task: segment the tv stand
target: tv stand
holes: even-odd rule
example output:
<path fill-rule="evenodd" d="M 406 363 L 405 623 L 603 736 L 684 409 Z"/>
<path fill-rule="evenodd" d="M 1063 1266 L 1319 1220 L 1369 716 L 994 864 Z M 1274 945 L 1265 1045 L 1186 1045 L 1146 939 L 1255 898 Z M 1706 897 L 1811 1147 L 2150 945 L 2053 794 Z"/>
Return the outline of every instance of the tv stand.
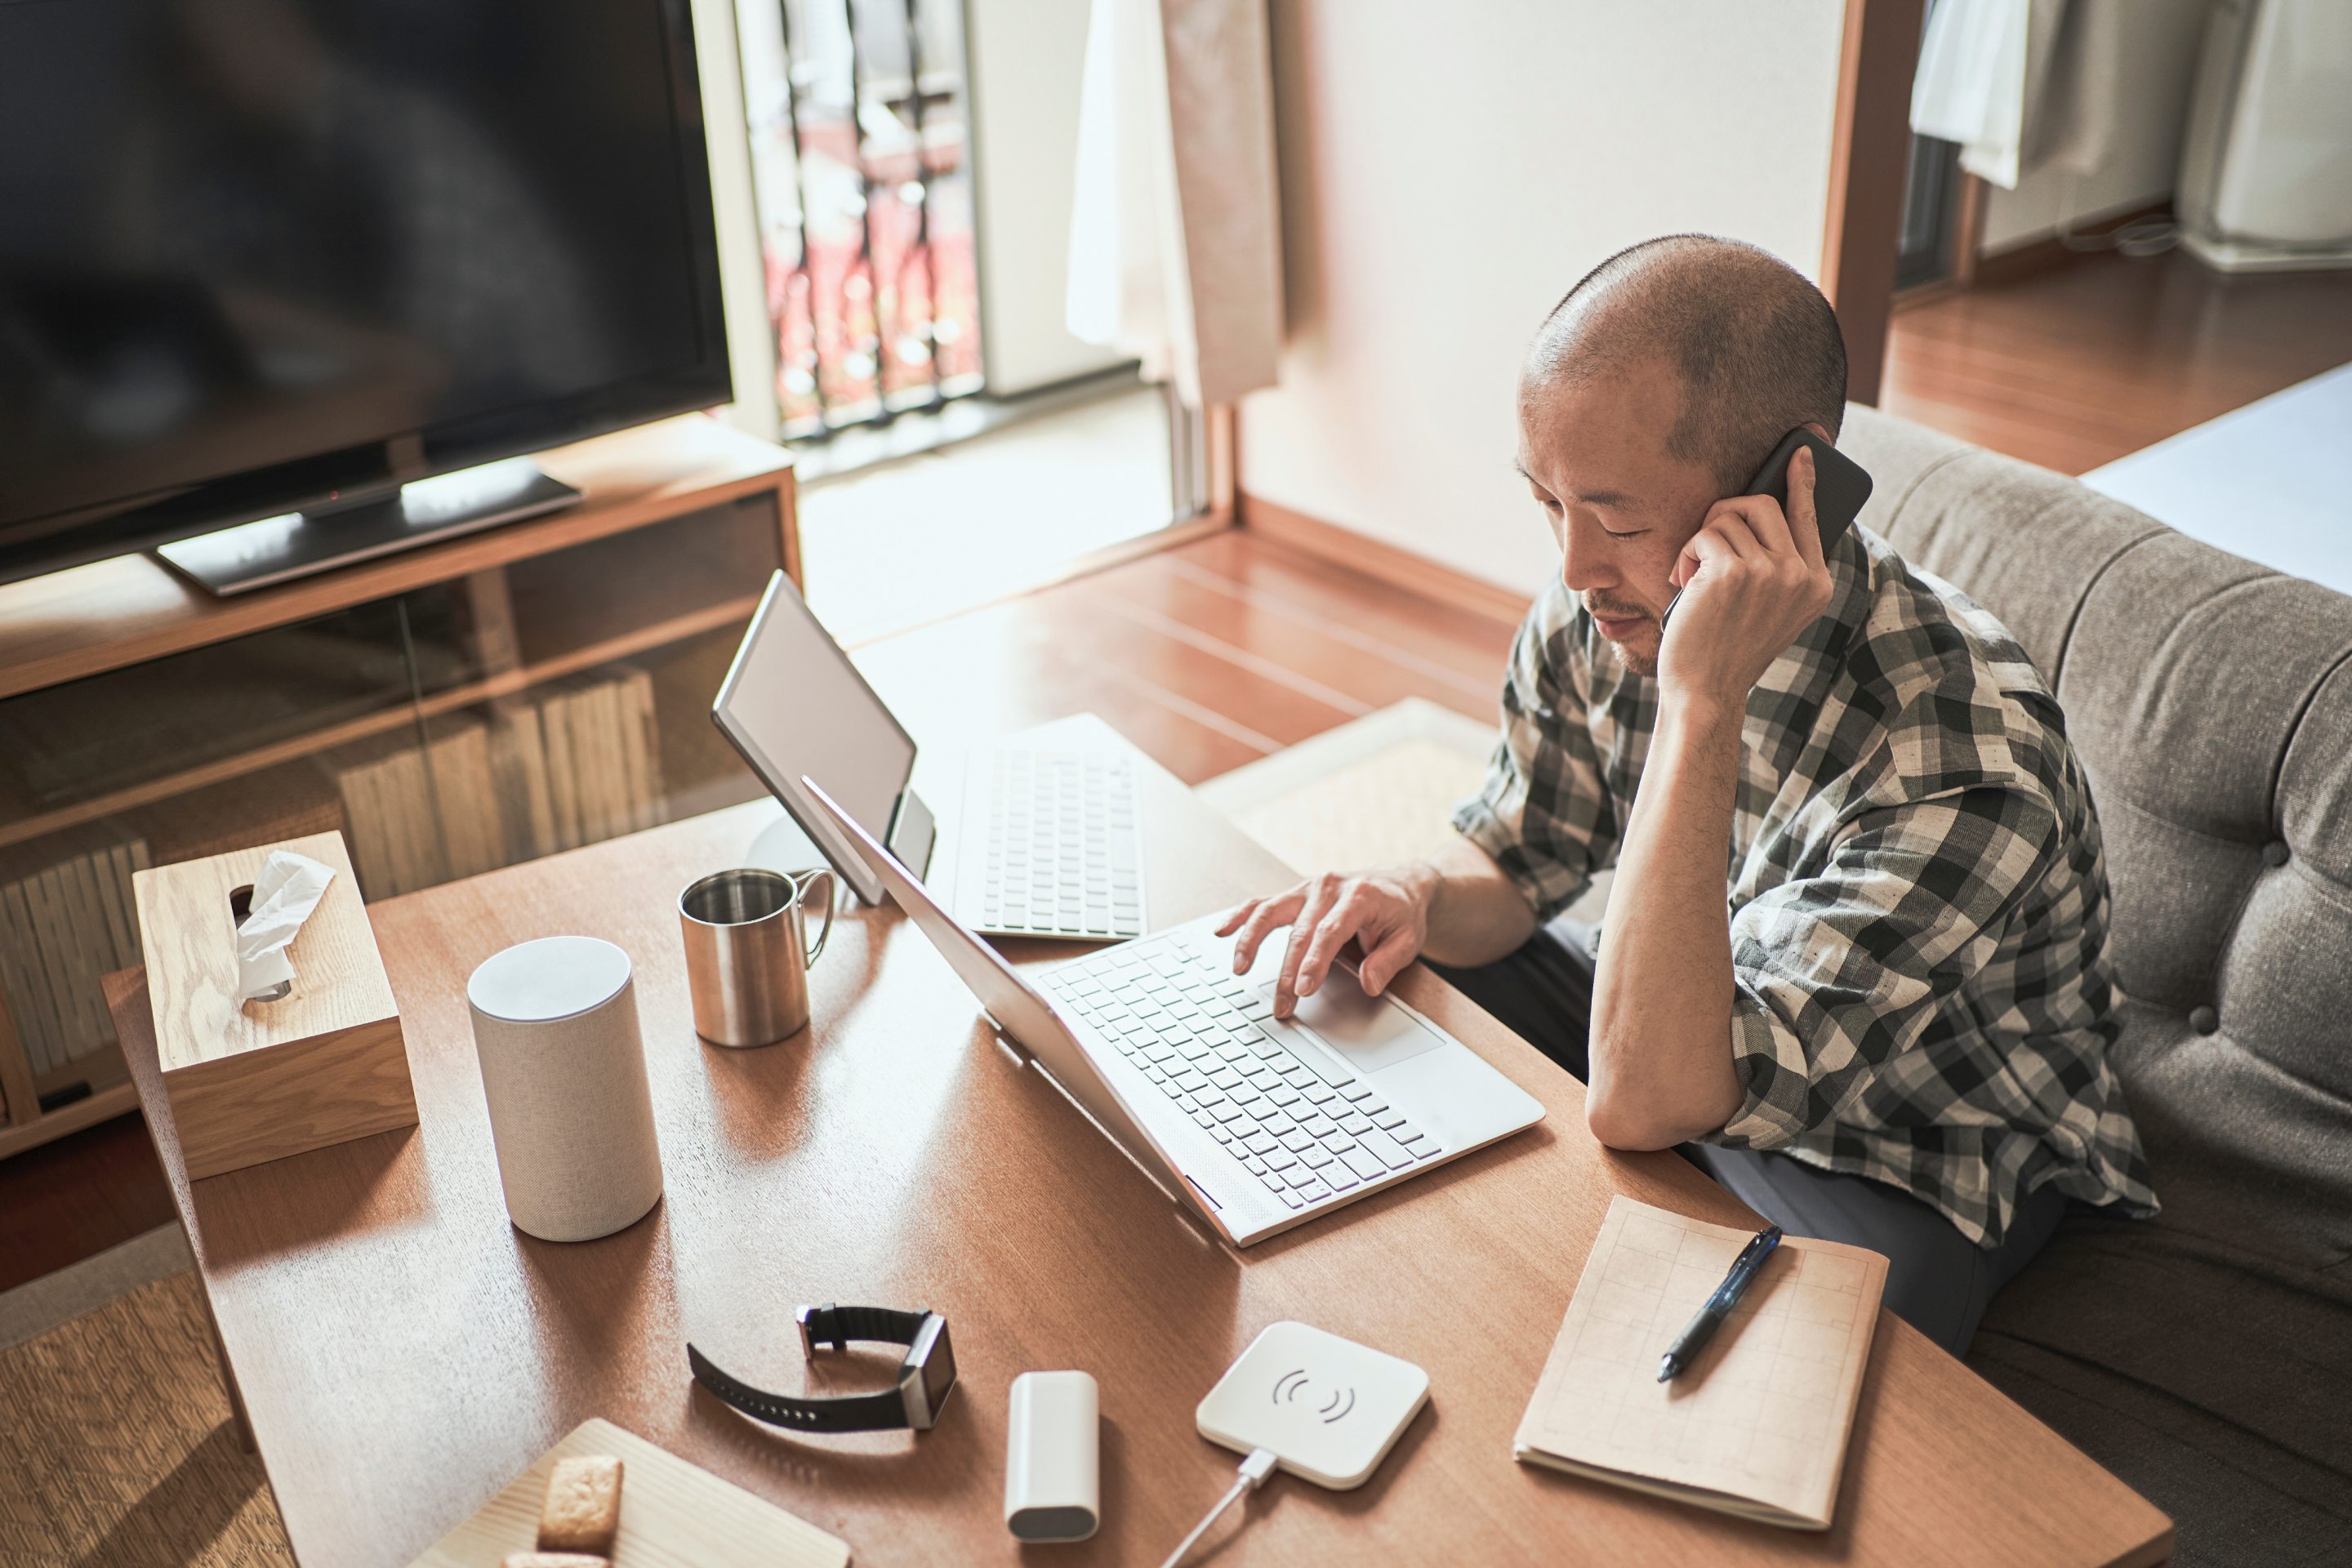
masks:
<path fill-rule="evenodd" d="M 216 595 L 226 597 L 572 506 L 583 499 L 581 489 L 551 477 L 530 458 L 515 458 L 409 482 L 393 493 L 328 508 L 267 518 L 160 546 L 156 555 Z"/>
<path fill-rule="evenodd" d="M 391 782 L 415 767 L 432 807 L 404 827 L 407 864 L 372 883 L 363 855 L 354 861 L 369 898 L 765 795 L 709 723 L 709 703 L 772 570 L 802 578 L 791 454 L 702 415 L 690 415 L 550 450 L 532 460 L 580 498 L 556 510 L 220 597 L 139 552 L 0 585 L 0 905 L 13 885 L 131 845 L 155 865 L 333 828 L 352 838 L 400 817 Z M 58 994 L 25 965 L 20 920 L 1 908 L 0 1026 L 0 1159 L 136 1108 L 125 1065 L 111 1044 L 43 1068 L 28 1054 Z M 500 773 L 467 772 L 467 761 L 550 719 L 562 719 L 579 755 L 619 756 L 627 788 L 573 784 L 574 827 L 518 855 L 514 837 L 467 831 L 509 805 Z M 625 735 L 632 712 L 646 724 L 654 764 Z"/>

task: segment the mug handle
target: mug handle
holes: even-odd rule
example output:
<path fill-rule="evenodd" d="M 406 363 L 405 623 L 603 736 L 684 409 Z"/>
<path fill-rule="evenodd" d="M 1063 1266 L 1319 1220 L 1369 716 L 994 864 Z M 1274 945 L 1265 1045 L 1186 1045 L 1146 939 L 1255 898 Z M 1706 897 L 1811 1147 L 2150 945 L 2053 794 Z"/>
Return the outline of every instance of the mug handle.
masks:
<path fill-rule="evenodd" d="M 794 879 L 796 896 L 802 904 L 802 931 L 805 929 L 805 912 L 809 899 L 809 891 L 819 879 L 823 879 L 827 889 L 823 923 L 815 943 L 805 951 L 804 964 L 813 966 L 824 951 L 835 917 L 837 901 L 837 889 L 834 874 L 829 868 L 813 868 L 799 874 Z"/>

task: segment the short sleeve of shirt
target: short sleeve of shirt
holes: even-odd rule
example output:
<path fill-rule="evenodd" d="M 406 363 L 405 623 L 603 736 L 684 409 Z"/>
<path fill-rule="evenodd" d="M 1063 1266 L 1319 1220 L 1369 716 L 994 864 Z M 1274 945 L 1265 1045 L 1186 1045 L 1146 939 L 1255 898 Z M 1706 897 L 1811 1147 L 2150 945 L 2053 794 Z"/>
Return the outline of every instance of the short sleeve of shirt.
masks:
<path fill-rule="evenodd" d="M 1761 1149 L 1784 1148 L 1809 1131 L 1838 1124 L 1898 1128 L 1951 1118 L 1956 1078 L 1982 1085 L 2006 1070 L 1996 1047 L 1983 1033 L 1952 1034 L 1942 1048 L 1927 1037 L 1958 989 L 1990 961 L 2000 932 L 2052 858 L 2057 832 L 2053 809 L 2029 786 L 1990 784 L 1859 814 L 1820 874 L 1784 884 L 1738 909 L 1730 927 L 1736 992 L 1731 1028 L 1735 1063 L 1747 1094 L 1742 1107 L 1709 1142 Z M 1953 1059 L 1973 1050 L 1985 1060 Z"/>
<path fill-rule="evenodd" d="M 1489 857 L 1514 882 L 1539 921 L 1549 920 L 1580 895 L 1596 871 L 1614 863 L 1621 830 L 1617 806 L 1608 791 L 1591 725 L 1588 695 L 1574 683 L 1583 663 L 1570 657 L 1583 618 L 1564 589 L 1556 586 L 1538 600 L 1518 632 L 1502 698 L 1502 732 L 1480 793 L 1456 805 L 1452 825 Z"/>

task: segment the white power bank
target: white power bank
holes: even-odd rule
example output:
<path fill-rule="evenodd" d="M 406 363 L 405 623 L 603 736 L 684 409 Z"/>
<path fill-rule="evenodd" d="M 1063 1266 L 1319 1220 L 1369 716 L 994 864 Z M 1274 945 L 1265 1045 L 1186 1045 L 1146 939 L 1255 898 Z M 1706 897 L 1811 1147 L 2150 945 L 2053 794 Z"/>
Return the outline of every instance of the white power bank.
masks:
<path fill-rule="evenodd" d="M 1068 1542 L 1087 1540 L 1098 1528 L 1098 1394 L 1095 1379 L 1083 1371 L 1024 1373 L 1011 1385 L 1004 1516 L 1010 1532 L 1024 1542 Z"/>

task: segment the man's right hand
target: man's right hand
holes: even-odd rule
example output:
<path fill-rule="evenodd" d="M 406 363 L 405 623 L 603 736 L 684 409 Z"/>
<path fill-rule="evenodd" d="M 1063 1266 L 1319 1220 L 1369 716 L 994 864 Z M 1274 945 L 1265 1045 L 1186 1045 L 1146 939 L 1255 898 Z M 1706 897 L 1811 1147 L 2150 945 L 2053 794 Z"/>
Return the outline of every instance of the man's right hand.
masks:
<path fill-rule="evenodd" d="M 1219 936 L 1235 934 L 1234 972 L 1243 973 L 1252 967 L 1263 941 L 1276 927 L 1290 926 L 1291 932 L 1276 984 L 1276 1016 L 1289 1016 L 1300 998 L 1316 993 L 1342 948 L 1353 938 L 1363 954 L 1357 975 L 1366 993 L 1377 994 L 1420 953 L 1427 936 L 1430 908 L 1444 878 L 1436 867 L 1426 864 L 1378 868 L 1353 875 L 1323 874 L 1277 895 L 1244 902 L 1218 929 Z"/>

